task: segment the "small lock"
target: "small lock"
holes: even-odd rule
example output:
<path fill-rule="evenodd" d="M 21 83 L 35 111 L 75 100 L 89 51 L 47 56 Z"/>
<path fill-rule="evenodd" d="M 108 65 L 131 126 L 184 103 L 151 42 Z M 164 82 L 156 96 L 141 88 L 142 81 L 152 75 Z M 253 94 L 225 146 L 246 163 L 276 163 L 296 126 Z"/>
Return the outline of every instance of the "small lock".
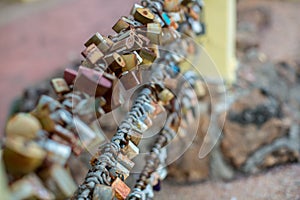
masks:
<path fill-rule="evenodd" d="M 155 44 L 160 45 L 161 43 L 162 29 L 160 24 L 154 23 L 148 23 L 147 26 L 147 36 L 150 40 L 152 44 Z"/>
<path fill-rule="evenodd" d="M 177 12 L 180 8 L 180 0 L 165 0 L 163 6 L 164 10 L 168 12 Z"/>
<path fill-rule="evenodd" d="M 125 54 L 121 56 L 123 59 L 125 63 L 125 67 L 122 68 L 122 72 L 134 70 L 138 64 L 138 62 L 137 55 L 139 54 L 131 53 L 129 54 Z"/>
<path fill-rule="evenodd" d="M 92 96 L 103 96 L 112 86 L 112 82 L 107 79 L 103 76 L 103 73 L 87 68 L 80 66 L 78 72 L 78 76 L 75 81 L 74 88 L 75 91 L 78 90 L 86 93 Z"/>
<path fill-rule="evenodd" d="M 133 71 L 127 71 L 122 73 L 120 77 L 120 80 L 123 86 L 126 90 L 129 90 L 135 87 L 141 83 L 141 80 L 139 75 L 139 71 L 135 70 Z"/>
<path fill-rule="evenodd" d="M 159 98 L 162 103 L 167 104 L 174 98 L 174 94 L 169 90 L 167 89 L 163 89 L 158 95 Z"/>
<path fill-rule="evenodd" d="M 39 172 L 39 175 L 42 179 L 46 187 L 51 188 L 53 193 L 56 194 L 56 199 L 63 199 L 70 198 L 76 190 L 77 189 L 77 185 L 71 175 L 69 171 L 62 166 L 57 164 L 54 164 L 54 165 Z"/>
<path fill-rule="evenodd" d="M 77 75 L 77 71 L 69 68 L 66 68 L 64 71 L 64 79 L 68 85 L 72 85 L 73 84 L 75 79 Z"/>
<path fill-rule="evenodd" d="M 32 141 L 26 141 L 24 138 L 20 137 L 10 137 L 12 138 L 7 138 L 5 142 L 5 146 L 3 150 L 3 159 L 5 167 L 7 171 L 13 174 L 20 175 L 26 174 L 32 172 L 40 166 L 41 166 L 43 162 L 46 157 L 46 151 L 41 148 L 38 144 Z"/>
<path fill-rule="evenodd" d="M 70 92 L 70 89 L 66 81 L 64 80 L 66 79 L 60 78 L 55 78 L 51 80 L 51 84 L 53 88 L 56 93 L 56 94 L 60 95 Z"/>
<path fill-rule="evenodd" d="M 137 21 L 132 18 L 128 18 L 123 16 L 121 19 L 122 20 L 130 25 L 134 27 L 139 27 L 143 25 L 143 24 Z"/>
<path fill-rule="evenodd" d="M 125 21 L 121 18 L 121 20 L 120 18 L 117 22 L 112 28 L 116 33 L 120 33 L 120 32 L 129 28 L 130 26 L 130 24 Z"/>
<path fill-rule="evenodd" d="M 139 145 L 140 141 L 142 138 L 142 134 L 132 129 L 131 128 L 127 134 L 130 138 L 130 142 L 131 141 L 137 146 Z"/>
<path fill-rule="evenodd" d="M 31 173 L 31 174 L 25 176 L 18 180 L 14 182 L 10 185 L 11 195 L 11 199 L 37 199 L 50 200 L 55 199 L 55 195 L 45 187 L 39 177 L 35 174 Z"/>
<path fill-rule="evenodd" d="M 119 200 L 125 200 L 130 193 L 130 189 L 120 178 L 116 178 L 112 184 L 111 186 L 115 192 L 116 198 Z"/>
<path fill-rule="evenodd" d="M 117 162 L 117 164 L 115 165 L 116 166 L 110 169 L 111 176 L 116 177 L 118 177 L 122 179 L 122 180 L 126 180 L 130 174 L 130 171 L 121 164 Z"/>
<path fill-rule="evenodd" d="M 134 167 L 135 163 L 130 160 L 127 156 L 122 154 L 123 153 L 119 153 L 117 159 L 117 161 L 129 170 L 129 171 Z"/>
<path fill-rule="evenodd" d="M 126 63 L 123 56 L 122 56 L 117 53 L 113 53 L 113 60 L 110 66 L 109 67 L 116 75 L 118 78 L 122 72 L 125 71 L 126 71 Z"/>
<path fill-rule="evenodd" d="M 112 41 L 111 41 L 106 37 L 102 36 L 101 34 L 97 32 L 97 33 L 90 38 L 84 45 L 86 46 L 84 47 L 88 47 L 93 44 L 99 48 L 101 52 L 107 52 L 112 45 Z"/>
<path fill-rule="evenodd" d="M 137 8 L 134 14 L 133 15 L 135 20 L 136 20 L 142 23 L 143 24 L 145 24 L 152 23 L 154 19 L 154 14 L 147 8 Z"/>
<path fill-rule="evenodd" d="M 114 199 L 115 193 L 112 187 L 104 185 L 98 184 L 97 184 L 94 189 L 93 193 L 93 197 L 92 200 L 99 200 L 101 199 L 106 200 L 110 200 Z"/>
<path fill-rule="evenodd" d="M 90 63 L 94 65 L 95 64 L 102 58 L 105 56 L 103 54 L 94 43 L 93 43 L 87 47 L 82 53 L 82 54 Z"/>
<path fill-rule="evenodd" d="M 133 142 L 129 141 L 126 147 L 122 149 L 122 152 L 131 160 L 139 154 L 139 149 Z"/>
<path fill-rule="evenodd" d="M 105 75 L 107 73 L 104 73 L 104 77 L 105 77 L 111 81 L 113 85 L 103 97 L 105 98 L 106 102 L 106 103 L 103 107 L 102 105 L 103 110 L 107 113 L 112 111 L 120 106 L 122 102 L 122 98 L 120 90 L 120 85 L 118 79 L 114 76 L 108 74 L 108 75 L 109 76 Z"/>
<path fill-rule="evenodd" d="M 152 50 L 153 49 L 147 48 L 145 47 L 140 50 L 139 54 L 143 60 L 142 64 L 142 68 L 147 68 L 151 66 L 157 57 L 156 53 Z"/>
<path fill-rule="evenodd" d="M 38 131 L 42 129 L 42 127 L 38 119 L 32 115 L 31 114 L 23 113 L 18 113 L 9 120 L 6 126 L 6 133 L 7 137 L 10 137 L 21 136 L 28 139 L 33 139 L 37 137 L 38 133 Z"/>

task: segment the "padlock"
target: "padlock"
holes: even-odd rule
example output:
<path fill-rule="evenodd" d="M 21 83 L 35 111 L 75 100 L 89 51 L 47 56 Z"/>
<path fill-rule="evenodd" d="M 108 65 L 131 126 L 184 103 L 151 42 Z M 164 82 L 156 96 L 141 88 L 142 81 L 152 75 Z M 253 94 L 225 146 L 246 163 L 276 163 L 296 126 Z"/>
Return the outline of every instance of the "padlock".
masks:
<path fill-rule="evenodd" d="M 153 52 L 152 49 L 148 48 L 142 48 L 139 53 L 139 54 L 143 60 L 141 67 L 142 69 L 146 69 L 150 67 L 153 63 L 157 57 L 156 53 Z"/>
<path fill-rule="evenodd" d="M 74 91 L 78 90 L 82 92 L 84 92 L 92 96 L 103 96 L 112 86 L 112 85 L 111 81 L 110 81 L 104 77 L 103 78 L 103 73 L 98 72 L 94 70 L 80 66 L 78 72 L 78 76 L 75 81 L 74 86 Z"/>
<path fill-rule="evenodd" d="M 21 136 L 28 139 L 33 139 L 37 137 L 38 133 L 38 131 L 42 129 L 42 127 L 38 119 L 33 116 L 33 115 L 25 113 L 18 113 L 9 120 L 6 126 L 6 133 L 7 137 Z"/>
<path fill-rule="evenodd" d="M 147 8 L 137 8 L 134 14 L 133 15 L 135 20 L 139 21 L 140 22 L 145 25 L 145 24 L 152 23 L 154 19 L 154 14 Z"/>
<path fill-rule="evenodd" d="M 39 100 L 37 106 L 37 108 L 41 108 L 46 105 L 47 105 L 48 108 L 50 112 L 52 112 L 58 109 L 61 109 L 62 107 L 62 106 L 59 101 L 56 100 L 51 97 L 46 95 L 42 95 Z"/>
<path fill-rule="evenodd" d="M 84 45 L 86 46 L 84 47 L 88 47 L 93 44 L 97 46 L 101 52 L 105 53 L 109 50 L 113 43 L 110 39 L 106 37 L 101 35 L 101 34 L 97 32 L 97 33 L 90 38 Z"/>
<path fill-rule="evenodd" d="M 56 199 L 63 199 L 70 198 L 76 190 L 77 189 L 77 185 L 71 175 L 69 171 L 62 166 L 55 164 L 50 167 L 40 171 L 38 175 L 41 177 L 45 185 L 48 188 L 56 195 Z"/>
<path fill-rule="evenodd" d="M 90 63 L 94 65 L 95 64 L 101 59 L 105 56 L 104 55 L 94 43 L 93 43 L 87 47 L 82 53 L 82 54 Z"/>
<path fill-rule="evenodd" d="M 135 163 L 130 160 L 127 156 L 122 154 L 123 153 L 119 153 L 117 157 L 117 161 L 129 170 L 129 171 L 132 170 L 133 166 L 134 168 Z"/>
<path fill-rule="evenodd" d="M 68 68 L 67 67 L 64 71 L 64 78 L 66 82 L 68 85 L 72 85 L 73 84 L 76 77 L 78 73 L 76 72 L 78 71 Z"/>
<path fill-rule="evenodd" d="M 122 68 L 122 72 L 134 70 L 132 69 L 135 69 L 138 64 L 137 54 L 133 53 L 129 53 L 131 54 L 124 54 L 121 56 L 123 59 L 125 63 L 125 67 Z"/>
<path fill-rule="evenodd" d="M 160 24 L 154 23 L 148 23 L 147 26 L 147 36 L 150 40 L 152 44 L 155 44 L 160 45 L 161 43 L 162 29 Z"/>
<path fill-rule="evenodd" d="M 130 193 L 130 189 L 120 178 L 116 178 L 113 182 L 111 186 L 115 192 L 116 198 L 119 200 L 125 200 L 129 194 Z"/>
<path fill-rule="evenodd" d="M 123 150 L 122 148 L 122 151 L 128 158 L 132 160 L 135 157 L 139 154 L 139 149 L 133 142 L 129 141 L 127 145 Z"/>
<path fill-rule="evenodd" d="M 110 65 L 109 68 L 115 73 L 118 78 L 122 72 L 122 71 L 126 71 L 126 63 L 122 56 L 117 53 L 113 53 L 113 61 Z"/>
<path fill-rule="evenodd" d="M 32 141 L 26 141 L 24 138 L 20 137 L 9 137 L 11 138 L 7 138 L 5 142 L 5 146 L 3 150 L 3 160 L 7 171 L 13 174 L 20 175 L 29 173 L 33 171 L 42 165 L 43 162 L 46 157 L 46 152 L 36 143 Z"/>
<path fill-rule="evenodd" d="M 180 8 L 180 1 L 178 0 L 165 0 L 163 5 L 163 9 L 168 12 L 177 12 Z"/>
<path fill-rule="evenodd" d="M 137 146 L 139 145 L 140 141 L 142 138 L 142 134 L 137 131 L 136 131 L 132 129 L 130 129 L 127 134 L 130 138 L 130 142 L 131 141 Z"/>
<path fill-rule="evenodd" d="M 55 199 L 55 195 L 50 191 L 46 188 L 44 186 L 42 182 L 39 177 L 35 174 L 29 174 L 14 182 L 12 184 L 10 187 L 11 193 L 12 194 L 11 199 L 37 199 L 50 200 Z"/>
<path fill-rule="evenodd" d="M 55 123 L 59 124 L 63 126 L 72 124 L 73 122 L 73 117 L 71 113 L 64 109 L 59 109 L 54 112 L 53 111 L 50 115 L 50 118 L 54 120 L 55 122 Z"/>
<path fill-rule="evenodd" d="M 133 19 L 125 17 L 124 16 L 120 19 L 134 27 L 139 27 L 143 25 L 143 24 L 137 21 L 132 18 Z"/>
<path fill-rule="evenodd" d="M 126 90 L 129 90 L 135 87 L 141 83 L 141 81 L 138 73 L 140 72 L 137 70 L 133 70 L 135 71 L 129 71 L 123 72 L 120 76 L 120 80 L 123 86 Z"/>
<path fill-rule="evenodd" d="M 116 33 L 120 33 L 120 32 L 129 28 L 130 26 L 128 23 L 121 18 L 121 20 L 120 18 L 117 22 L 112 28 Z"/>
<path fill-rule="evenodd" d="M 112 187 L 104 185 L 98 184 L 97 184 L 94 189 L 93 193 L 93 197 L 92 200 L 113 200 L 115 195 L 115 192 Z"/>
<path fill-rule="evenodd" d="M 106 113 L 110 112 L 115 109 L 119 107 L 123 102 L 121 94 L 121 85 L 116 77 L 107 73 L 104 73 L 103 75 L 112 82 L 113 85 L 105 95 L 104 97 L 106 101 L 106 104 L 103 106 L 102 107 L 105 112 Z"/>
<path fill-rule="evenodd" d="M 47 139 L 44 141 L 39 142 L 42 147 L 47 151 L 47 160 L 49 160 L 51 162 L 59 164 L 63 166 L 67 163 L 68 160 L 71 155 L 71 151 L 72 151 L 71 147 L 64 144 L 62 144 L 50 139 Z"/>
<path fill-rule="evenodd" d="M 55 127 L 55 123 L 53 119 L 51 119 L 50 115 L 51 113 L 49 104 L 45 104 L 37 107 L 32 113 L 40 122 L 44 130 L 50 132 L 54 131 Z"/>
<path fill-rule="evenodd" d="M 166 105 L 167 104 L 174 98 L 174 94 L 169 90 L 167 89 L 163 89 L 158 95 L 158 97 L 162 103 Z"/>
<path fill-rule="evenodd" d="M 55 78 L 51 80 L 51 84 L 56 94 L 61 95 L 65 94 L 66 93 L 70 92 L 70 89 L 66 81 L 64 80 L 66 79 L 60 78 Z"/>
<path fill-rule="evenodd" d="M 122 179 L 122 180 L 126 180 L 130 174 L 130 171 L 125 167 L 121 164 L 117 162 L 115 166 L 114 167 L 110 169 L 110 173 L 112 177 L 116 178 L 118 177 Z"/>

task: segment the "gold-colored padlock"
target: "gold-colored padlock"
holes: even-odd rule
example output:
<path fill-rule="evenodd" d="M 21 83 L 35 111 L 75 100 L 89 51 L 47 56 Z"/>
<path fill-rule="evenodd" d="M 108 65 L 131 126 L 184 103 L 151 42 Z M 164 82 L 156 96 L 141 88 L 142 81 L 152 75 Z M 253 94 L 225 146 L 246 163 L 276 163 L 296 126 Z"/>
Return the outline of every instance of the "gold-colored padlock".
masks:
<path fill-rule="evenodd" d="M 56 94 L 61 95 L 65 94 L 66 93 L 70 92 L 70 89 L 66 81 L 64 80 L 66 79 L 60 78 L 55 78 L 51 80 L 51 84 L 53 88 L 56 93 Z"/>
<path fill-rule="evenodd" d="M 137 55 L 135 53 L 131 53 L 129 54 L 125 54 L 121 56 L 123 59 L 126 65 L 124 66 L 127 66 L 122 68 L 122 72 L 134 70 L 138 64 L 138 62 Z"/>
<path fill-rule="evenodd" d="M 120 178 L 116 178 L 112 184 L 111 186 L 115 192 L 116 198 L 119 200 L 125 200 L 130 193 L 130 189 Z"/>
<path fill-rule="evenodd" d="M 94 189 L 93 195 L 93 199 L 91 200 L 113 200 L 115 195 L 115 192 L 112 187 L 104 185 L 98 184 L 97 184 Z"/>
<path fill-rule="evenodd" d="M 123 153 L 130 159 L 132 160 L 135 157 L 139 154 L 139 149 L 133 142 L 129 141 L 127 145 L 123 150 L 122 148 Z"/>
<path fill-rule="evenodd" d="M 36 138 L 38 134 L 38 131 L 42 129 L 42 127 L 38 119 L 33 116 L 33 115 L 26 113 L 18 113 L 9 120 L 6 127 L 6 133 L 7 137 L 10 137 L 21 136 L 25 138 L 32 139 Z"/>
<path fill-rule="evenodd" d="M 154 14 L 147 8 L 137 8 L 133 16 L 134 16 L 135 20 L 136 20 L 142 23 L 143 24 L 145 24 L 152 23 L 154 19 Z"/>
<path fill-rule="evenodd" d="M 116 33 L 120 33 L 120 32 L 129 28 L 130 26 L 128 23 L 121 18 L 121 20 L 120 18 L 117 22 L 112 28 Z"/>
<path fill-rule="evenodd" d="M 97 46 L 100 50 L 100 51 L 105 53 L 106 52 L 107 52 L 112 45 L 114 43 L 111 40 L 97 32 L 97 33 L 90 38 L 84 45 L 86 46 L 84 47 L 88 47 L 93 44 Z"/>
<path fill-rule="evenodd" d="M 152 44 L 155 44 L 160 45 L 161 43 L 162 29 L 160 24 L 156 23 L 148 23 L 147 26 L 147 32 L 146 34 L 147 36 L 150 40 Z"/>
<path fill-rule="evenodd" d="M 139 54 L 143 60 L 142 65 L 141 63 L 141 68 L 144 69 L 146 69 L 150 67 L 153 63 L 157 57 L 156 53 L 151 50 L 153 49 L 147 48 L 142 48 L 139 53 Z"/>
<path fill-rule="evenodd" d="M 113 61 L 109 67 L 116 75 L 117 77 L 121 75 L 119 74 L 122 74 L 123 69 L 125 72 L 126 67 L 126 63 L 122 56 L 117 53 L 113 53 Z"/>
<path fill-rule="evenodd" d="M 119 163 L 117 163 L 115 167 L 112 169 L 114 170 L 116 174 L 121 175 L 121 177 L 125 180 L 127 179 L 130 174 L 130 171 L 125 167 L 121 164 Z"/>
<path fill-rule="evenodd" d="M 24 138 L 20 137 L 9 137 L 11 138 L 7 138 L 5 142 L 5 146 L 3 150 L 3 160 L 7 171 L 13 174 L 15 174 L 20 175 L 29 173 L 33 171 L 42 165 L 43 162 L 46 157 L 46 152 L 36 143 L 32 141 L 26 141 Z"/>
<path fill-rule="evenodd" d="M 101 52 L 97 46 L 94 43 L 90 45 L 82 52 L 82 55 L 92 64 L 96 64 L 100 59 L 104 57 L 103 53 Z"/>
<path fill-rule="evenodd" d="M 168 104 L 170 100 L 171 101 L 174 97 L 174 94 L 168 89 L 163 89 L 158 95 L 158 96 L 160 100 L 163 104 Z"/>

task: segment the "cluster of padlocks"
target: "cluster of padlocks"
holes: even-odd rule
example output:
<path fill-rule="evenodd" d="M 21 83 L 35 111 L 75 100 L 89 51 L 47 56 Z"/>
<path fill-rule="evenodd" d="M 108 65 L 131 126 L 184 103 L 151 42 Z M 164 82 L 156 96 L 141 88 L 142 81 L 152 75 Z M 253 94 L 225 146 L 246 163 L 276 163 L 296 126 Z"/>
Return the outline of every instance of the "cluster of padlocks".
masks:
<path fill-rule="evenodd" d="M 203 93 L 202 83 L 196 73 L 192 71 L 184 71 L 178 66 L 189 54 L 193 54 L 196 47 L 189 39 L 204 32 L 204 26 L 199 20 L 203 7 L 202 0 L 143 0 L 140 5 L 135 3 L 128 17 L 121 17 L 113 27 L 116 34 L 106 37 L 98 33 L 91 37 L 85 44 L 85 50 L 81 53 L 85 58 L 78 70 L 66 69 L 63 78 L 56 78 L 51 80 L 51 84 L 58 98 L 42 95 L 35 109 L 29 113 L 21 113 L 11 118 L 7 124 L 5 146 L 3 150 L 3 158 L 9 179 L 11 192 L 14 199 L 26 199 L 30 198 L 45 199 L 63 199 L 72 197 L 74 199 L 152 199 L 154 190 L 160 190 L 160 181 L 166 177 L 167 173 L 165 166 L 167 155 L 165 146 L 178 134 L 185 135 L 185 130 L 194 119 L 198 117 L 196 108 L 198 99 Z M 126 117 L 119 125 L 116 133 L 111 140 L 101 147 L 91 161 L 91 167 L 84 181 L 78 188 L 73 178 L 67 168 L 67 163 L 71 153 L 78 155 L 89 147 L 95 145 L 103 144 L 105 138 L 96 132 L 99 128 L 98 118 L 119 107 L 122 103 L 122 91 L 130 90 L 139 86 L 142 82 L 144 70 L 150 72 L 149 80 L 139 90 Z M 139 154 L 139 143 L 142 138 L 142 134 L 150 127 L 155 125 L 151 121 L 162 112 L 167 112 L 167 119 L 162 130 L 158 133 L 134 188 L 130 189 L 125 182 L 135 164 L 132 159 Z M 182 79 L 178 79 L 180 73 Z"/>

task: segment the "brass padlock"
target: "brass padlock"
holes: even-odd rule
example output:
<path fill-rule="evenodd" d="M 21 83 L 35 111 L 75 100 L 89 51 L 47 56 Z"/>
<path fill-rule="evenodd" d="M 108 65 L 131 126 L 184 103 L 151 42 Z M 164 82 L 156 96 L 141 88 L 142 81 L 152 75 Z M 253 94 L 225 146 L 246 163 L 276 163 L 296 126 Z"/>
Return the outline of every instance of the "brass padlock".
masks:
<path fill-rule="evenodd" d="M 134 27 L 139 27 L 143 25 L 143 24 L 133 19 L 133 17 L 131 16 L 128 17 L 123 16 L 121 19 L 125 22 L 129 24 Z M 132 17 L 131 19 L 130 17 L 131 17 Z"/>
<path fill-rule="evenodd" d="M 32 141 L 26 141 L 24 138 L 20 137 L 9 137 L 11 138 L 7 138 L 5 142 L 5 146 L 3 150 L 3 160 L 7 171 L 13 174 L 20 175 L 29 173 L 35 170 L 42 165 L 43 162 L 46 157 L 46 152 L 36 143 Z"/>
<path fill-rule="evenodd" d="M 145 24 L 152 23 L 154 19 L 154 14 L 147 8 L 137 8 L 134 14 L 133 15 L 135 20 L 136 20 L 142 23 L 143 24 Z"/>
<path fill-rule="evenodd" d="M 115 192 L 116 196 L 117 199 L 120 200 L 125 200 L 129 194 L 130 193 L 130 189 L 120 178 L 116 178 L 112 184 L 111 186 Z"/>
<path fill-rule="evenodd" d="M 148 38 L 149 38 L 152 44 L 155 44 L 160 45 L 161 43 L 162 29 L 160 24 L 154 23 L 148 23 L 147 26 L 147 33 L 146 33 Z"/>
<path fill-rule="evenodd" d="M 14 182 L 13 183 L 10 187 L 12 196 L 11 199 L 37 199 L 50 200 L 55 199 L 55 195 L 50 191 L 46 188 L 44 186 L 42 182 L 39 177 L 35 174 L 29 174 Z"/>
<path fill-rule="evenodd" d="M 112 28 L 116 33 L 120 33 L 120 32 L 129 28 L 130 27 L 129 23 L 128 23 L 121 18 L 121 20 L 120 18 Z"/>
<path fill-rule="evenodd" d="M 84 45 L 86 46 L 84 47 L 88 47 L 93 44 L 97 46 L 101 52 L 105 53 L 109 50 L 113 43 L 111 40 L 97 32 L 97 33 L 90 38 Z"/>
<path fill-rule="evenodd" d="M 138 73 L 140 73 L 136 70 L 132 71 L 127 71 L 122 73 L 120 77 L 120 80 L 124 88 L 127 90 L 131 89 L 135 87 L 141 83 L 141 81 Z"/>
<path fill-rule="evenodd" d="M 6 127 L 6 133 L 7 137 L 21 136 L 28 139 L 33 139 L 37 137 L 38 133 L 38 131 L 42 129 L 42 127 L 38 119 L 33 116 L 33 115 L 25 113 L 18 113 L 9 120 Z"/>
<path fill-rule="evenodd" d="M 96 64 L 100 59 L 104 57 L 104 55 L 95 44 L 92 44 L 88 46 L 82 53 L 83 56 L 92 64 Z"/>
<path fill-rule="evenodd" d="M 70 89 L 66 81 L 64 80 L 66 79 L 60 78 L 55 78 L 51 80 L 51 84 L 53 88 L 56 93 L 56 94 L 61 95 L 65 94 L 66 93 L 70 92 Z"/>
<path fill-rule="evenodd" d="M 123 150 L 122 148 L 122 151 L 128 158 L 132 160 L 135 157 L 139 154 L 139 149 L 133 142 L 129 141 L 127 145 Z"/>
<path fill-rule="evenodd" d="M 117 53 L 113 53 L 113 61 L 110 65 L 109 67 L 116 75 L 118 78 L 123 71 L 126 71 L 126 67 L 125 69 L 126 63 L 122 56 Z"/>
<path fill-rule="evenodd" d="M 104 185 L 98 184 L 97 184 L 94 189 L 93 194 L 93 199 L 91 200 L 113 200 L 115 195 L 115 192 L 112 187 Z"/>
<path fill-rule="evenodd" d="M 125 63 L 125 67 L 122 68 L 122 72 L 129 71 L 135 69 L 138 64 L 137 54 L 133 53 L 129 53 L 131 54 L 124 54 L 121 56 L 123 59 Z"/>
<path fill-rule="evenodd" d="M 143 63 L 142 61 L 141 67 L 142 69 L 146 69 L 150 67 L 153 63 L 157 57 L 156 53 L 151 50 L 153 49 L 147 48 L 145 47 L 140 50 L 139 54 L 143 60 Z"/>
<path fill-rule="evenodd" d="M 171 101 L 174 97 L 174 94 L 169 90 L 167 89 L 163 89 L 158 95 L 158 97 L 163 104 L 168 104 L 170 100 Z"/>
<path fill-rule="evenodd" d="M 130 171 L 125 167 L 121 164 L 117 162 L 117 163 L 114 167 L 110 169 L 110 175 L 115 178 L 118 177 L 122 179 L 122 180 L 126 180 L 130 174 Z"/>

